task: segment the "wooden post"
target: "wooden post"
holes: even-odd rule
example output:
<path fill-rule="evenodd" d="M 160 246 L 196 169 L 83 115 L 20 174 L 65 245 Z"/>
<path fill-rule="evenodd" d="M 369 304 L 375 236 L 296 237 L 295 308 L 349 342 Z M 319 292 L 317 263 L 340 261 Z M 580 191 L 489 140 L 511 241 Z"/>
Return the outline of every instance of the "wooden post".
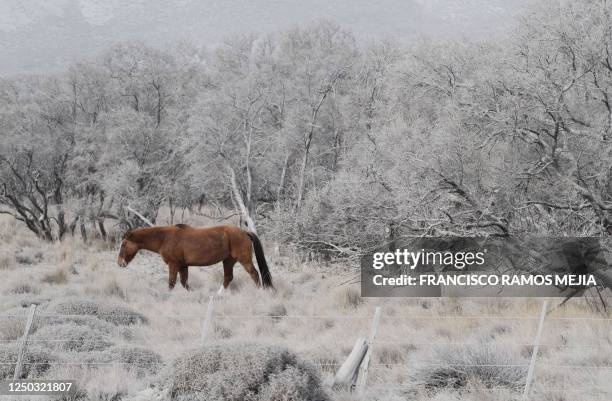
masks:
<path fill-rule="evenodd" d="M 537 356 L 539 351 L 540 344 L 543 330 L 544 323 L 548 306 L 548 300 L 545 300 L 542 305 L 542 307 L 537 330 L 533 349 L 528 371 L 525 388 L 524 387 L 523 399 L 528 401 L 528 396 L 533 378 Z"/>
<path fill-rule="evenodd" d="M 19 352 L 17 360 L 13 379 L 17 380 L 21 379 L 23 363 L 25 357 L 27 342 L 33 321 L 34 316 L 36 309 L 36 305 L 32 304 L 30 307 L 28 316 L 24 332 L 19 344 Z"/>
<path fill-rule="evenodd" d="M 357 383 L 357 391 L 359 396 L 363 395 L 365 391 L 370 360 L 374 342 L 377 334 L 381 316 L 381 308 L 379 305 L 375 310 L 371 328 L 367 351 L 364 357 L 360 367 Z"/>
<path fill-rule="evenodd" d="M 212 324 L 214 309 L 214 302 L 215 298 L 213 294 L 209 298 L 209 300 L 205 317 L 202 327 L 201 338 L 202 345 L 204 345 L 206 341 L 210 331 Z"/>
<path fill-rule="evenodd" d="M 352 387 L 360 365 L 366 352 L 368 347 L 366 338 L 362 337 L 357 339 L 351 352 L 336 374 L 333 383 L 334 386 L 344 386 L 346 385 Z"/>

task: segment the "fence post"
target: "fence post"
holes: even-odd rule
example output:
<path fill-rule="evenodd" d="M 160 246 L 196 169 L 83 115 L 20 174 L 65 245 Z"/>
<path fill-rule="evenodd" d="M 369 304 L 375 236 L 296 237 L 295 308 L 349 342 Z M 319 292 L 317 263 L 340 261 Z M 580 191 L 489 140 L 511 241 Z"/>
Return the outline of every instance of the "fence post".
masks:
<path fill-rule="evenodd" d="M 543 301 L 543 302 L 538 325 L 531 358 L 525 386 L 523 395 L 523 399 L 527 400 L 533 378 L 537 356 L 538 355 L 543 329 L 545 319 L 548 305 L 548 300 Z"/>
<path fill-rule="evenodd" d="M 213 294 L 209 298 L 207 309 L 204 321 L 202 325 L 201 338 L 202 345 L 204 345 L 207 339 L 212 324 L 214 309 L 214 302 L 215 298 Z"/>
<path fill-rule="evenodd" d="M 333 386 L 341 386 L 348 385 L 349 389 L 355 384 L 354 382 L 361 363 L 368 347 L 366 337 L 361 337 L 357 339 L 351 352 L 334 377 Z"/>
<path fill-rule="evenodd" d="M 30 307 L 28 316 L 24 332 L 19 344 L 19 352 L 17 360 L 13 379 L 18 380 L 21 378 L 24 358 L 25 357 L 27 342 L 33 321 L 34 316 L 36 309 L 36 304 L 32 304 Z"/>
<path fill-rule="evenodd" d="M 374 342 L 377 334 L 381 316 L 381 308 L 379 305 L 375 310 L 370 333 L 367 350 L 360 367 L 357 382 L 357 392 L 359 396 L 364 394 L 366 385 L 370 359 L 373 347 Z"/>

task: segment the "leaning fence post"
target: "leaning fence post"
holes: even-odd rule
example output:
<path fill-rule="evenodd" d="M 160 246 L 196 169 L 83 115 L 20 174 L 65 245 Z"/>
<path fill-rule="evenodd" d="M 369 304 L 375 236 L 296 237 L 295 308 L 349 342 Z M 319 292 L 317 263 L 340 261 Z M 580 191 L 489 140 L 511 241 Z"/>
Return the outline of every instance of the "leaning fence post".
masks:
<path fill-rule="evenodd" d="M 18 380 L 21 378 L 23 365 L 23 361 L 25 357 L 27 342 L 32 324 L 34 316 L 36 309 L 36 305 L 32 304 L 30 307 L 28 316 L 24 332 L 19 344 L 19 352 L 17 360 L 13 379 Z"/>
<path fill-rule="evenodd" d="M 537 356 L 538 355 L 543 329 L 545 319 L 548 305 L 548 300 L 543 301 L 543 302 L 536 335 L 534 342 L 534 347 L 532 353 L 527 376 L 526 382 L 523 395 L 523 399 L 527 400 L 533 378 Z"/>
<path fill-rule="evenodd" d="M 362 337 L 357 339 L 351 352 L 334 377 L 333 386 L 348 386 L 349 390 L 354 384 L 354 380 L 357 375 L 359 368 L 368 347 L 366 338 Z"/>
<path fill-rule="evenodd" d="M 365 391 L 369 366 L 370 359 L 373 347 L 374 342 L 377 334 L 381 316 L 381 308 L 379 305 L 375 310 L 370 333 L 367 350 L 360 367 L 359 372 L 357 383 L 357 391 L 358 395 L 363 395 Z"/>
<path fill-rule="evenodd" d="M 210 328 L 212 324 L 214 309 L 214 302 L 215 298 L 213 294 L 209 298 L 207 309 L 204 321 L 202 325 L 201 340 L 202 344 L 204 344 L 209 334 Z"/>

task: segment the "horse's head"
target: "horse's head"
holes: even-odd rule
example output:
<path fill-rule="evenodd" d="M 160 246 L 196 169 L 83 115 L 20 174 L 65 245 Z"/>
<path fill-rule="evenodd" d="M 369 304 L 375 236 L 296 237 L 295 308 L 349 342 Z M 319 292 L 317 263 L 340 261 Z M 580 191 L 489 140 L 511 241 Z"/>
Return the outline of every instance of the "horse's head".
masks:
<path fill-rule="evenodd" d="M 138 244 L 132 239 L 132 234 L 129 230 L 123 237 L 118 257 L 117 262 L 120 267 L 126 267 L 131 261 L 139 250 Z"/>

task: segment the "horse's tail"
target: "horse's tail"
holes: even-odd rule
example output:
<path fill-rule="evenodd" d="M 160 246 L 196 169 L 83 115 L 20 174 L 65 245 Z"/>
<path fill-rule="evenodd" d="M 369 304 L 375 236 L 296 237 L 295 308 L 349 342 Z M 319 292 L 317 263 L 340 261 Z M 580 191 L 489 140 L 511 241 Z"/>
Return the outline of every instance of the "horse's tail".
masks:
<path fill-rule="evenodd" d="M 272 279 L 265 257 L 262 245 L 257 235 L 251 232 L 247 232 L 247 234 L 253 242 L 253 246 L 257 262 L 261 276 L 263 285 L 264 288 L 268 287 L 273 288 Z"/>

